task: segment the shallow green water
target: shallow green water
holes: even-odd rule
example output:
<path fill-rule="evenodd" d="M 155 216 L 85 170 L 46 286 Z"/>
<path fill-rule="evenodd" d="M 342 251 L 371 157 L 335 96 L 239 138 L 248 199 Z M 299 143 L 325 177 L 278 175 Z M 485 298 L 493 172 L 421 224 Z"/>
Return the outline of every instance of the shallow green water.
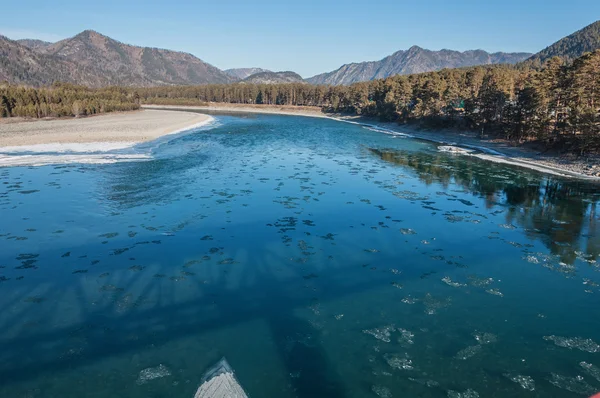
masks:
<path fill-rule="evenodd" d="M 595 210 L 600 198 L 600 186 L 550 177 L 523 169 L 440 152 L 435 145 L 336 121 L 284 116 L 221 116 L 210 129 L 139 146 L 134 150 L 152 155 L 149 162 L 2 168 L 0 176 L 0 397 L 192 397 L 205 370 L 225 355 L 251 397 L 476 397 L 578 397 L 600 389 L 600 219 Z"/>

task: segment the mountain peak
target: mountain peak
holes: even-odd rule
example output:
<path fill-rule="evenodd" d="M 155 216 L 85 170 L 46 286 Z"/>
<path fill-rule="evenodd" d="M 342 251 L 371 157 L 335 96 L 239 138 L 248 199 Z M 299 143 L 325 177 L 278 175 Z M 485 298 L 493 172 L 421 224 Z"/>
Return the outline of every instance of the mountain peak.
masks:
<path fill-rule="evenodd" d="M 422 48 L 417 45 L 414 45 L 410 47 L 407 51 L 412 52 L 416 52 L 421 51 L 424 49 Z"/>
<path fill-rule="evenodd" d="M 543 63 L 547 60 L 556 56 L 570 60 L 578 57 L 582 55 L 586 52 L 590 52 L 600 48 L 600 21 L 596 21 L 580 30 L 558 41 L 529 58 L 526 62 L 535 63 Z"/>

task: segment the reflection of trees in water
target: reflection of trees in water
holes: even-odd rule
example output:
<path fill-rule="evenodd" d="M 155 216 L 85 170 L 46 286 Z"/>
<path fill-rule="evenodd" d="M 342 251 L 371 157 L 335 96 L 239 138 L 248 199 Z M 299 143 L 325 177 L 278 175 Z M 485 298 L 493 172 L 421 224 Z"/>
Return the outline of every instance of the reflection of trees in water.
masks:
<path fill-rule="evenodd" d="M 423 152 L 371 149 L 368 150 L 386 161 L 399 165 L 408 167 L 417 173 L 419 180 L 428 185 L 435 183 L 448 188 L 452 183 L 460 186 L 484 199 L 487 209 L 497 205 L 507 208 L 506 222 L 521 226 L 530 237 L 539 239 L 550 249 L 551 253 L 560 256 L 561 261 L 571 265 L 577 257 L 577 251 L 581 251 L 595 259 L 600 253 L 600 232 L 598 226 L 596 209 L 600 196 L 600 185 L 554 178 L 537 178 L 530 172 L 492 164 L 488 162 L 466 161 L 463 157 Z"/>

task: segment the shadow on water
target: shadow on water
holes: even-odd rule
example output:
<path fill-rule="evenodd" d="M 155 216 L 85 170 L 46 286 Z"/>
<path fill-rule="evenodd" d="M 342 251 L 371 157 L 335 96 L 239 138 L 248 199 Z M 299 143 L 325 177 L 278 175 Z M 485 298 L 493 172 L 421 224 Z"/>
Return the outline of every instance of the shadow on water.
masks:
<path fill-rule="evenodd" d="M 507 221 L 523 228 L 528 236 L 542 241 L 552 254 L 560 256 L 561 261 L 572 265 L 578 256 L 578 250 L 590 258 L 596 258 L 600 253 L 600 230 L 598 226 L 596 209 L 600 198 L 600 184 L 548 177 L 543 178 L 515 166 L 512 172 L 494 173 L 494 166 L 487 162 L 477 162 L 467 161 L 461 156 L 449 156 L 443 153 L 415 152 L 368 148 L 370 152 L 385 161 L 406 168 L 415 172 L 420 181 L 426 184 L 440 184 L 445 187 L 455 184 L 461 187 L 484 200 L 487 208 L 498 206 L 505 207 Z M 511 169 L 503 165 L 503 170 Z"/>
<path fill-rule="evenodd" d="M 70 310 L 78 315 L 78 320 L 66 326 L 57 326 L 47 329 L 44 324 L 33 323 L 19 332 L 1 352 L 0 380 L 4 386 L 33 379 L 45 374 L 82 367 L 112 357 L 137 352 L 151 346 L 160 346 L 179 339 L 224 329 L 255 320 L 265 320 L 282 362 L 286 366 L 290 384 L 298 397 L 310 397 L 323 396 L 341 398 L 345 396 L 343 384 L 330 363 L 320 342 L 318 330 L 308 322 L 294 315 L 295 309 L 306 308 L 311 296 L 298 293 L 304 290 L 302 274 L 313 269 L 307 265 L 296 276 L 297 282 L 278 279 L 275 267 L 264 264 L 283 264 L 289 259 L 264 252 L 265 257 L 249 258 L 246 265 L 232 272 L 217 264 L 202 264 L 202 269 L 187 277 L 194 289 L 189 300 L 179 301 L 175 297 L 178 291 L 178 283 L 160 284 L 142 272 L 130 274 L 115 273 L 90 286 L 71 284 L 67 290 L 58 285 L 45 287 L 51 296 L 50 303 L 43 303 L 46 313 L 60 313 L 59 303 L 70 302 L 77 307 Z M 334 271 L 319 276 L 319 284 L 328 288 L 319 300 L 324 302 L 389 284 L 389 279 L 375 275 L 371 278 L 356 276 L 362 282 L 352 286 L 340 285 Z M 39 309 L 33 304 L 27 308 L 3 315 L 2 327 L 6 329 L 21 322 Z M 35 295 L 36 286 L 31 286 L 31 290 L 22 289 L 13 302 L 22 302 Z M 173 273 L 173 265 L 163 264 L 155 270 L 157 275 Z M 238 280 L 238 288 L 231 288 L 230 279 Z M 213 275 L 210 285 L 204 282 L 207 275 Z M 103 298 L 92 297 L 99 289 Z M 92 248 L 80 247 L 77 251 L 86 252 Z M 356 267 L 352 273 L 361 274 L 361 267 Z M 73 289 L 78 300 L 73 303 Z"/>

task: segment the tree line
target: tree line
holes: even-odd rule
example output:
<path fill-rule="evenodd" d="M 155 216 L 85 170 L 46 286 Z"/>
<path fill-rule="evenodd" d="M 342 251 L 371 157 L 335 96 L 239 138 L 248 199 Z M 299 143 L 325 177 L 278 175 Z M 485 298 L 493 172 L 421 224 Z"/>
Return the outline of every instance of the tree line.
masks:
<path fill-rule="evenodd" d="M 95 89 L 63 83 L 56 83 L 49 87 L 35 88 L 5 84 L 0 84 L 0 117 L 27 117 L 36 118 L 51 117 L 80 116 L 119 111 L 126 111 L 139 109 L 139 98 L 132 92 L 123 88 L 113 87 Z"/>
<path fill-rule="evenodd" d="M 600 150 L 600 49 L 568 62 L 559 58 L 551 58 L 541 68 L 524 66 L 496 65 L 451 69 L 405 76 L 399 75 L 379 80 L 357 83 L 347 86 L 326 86 L 301 83 L 263 84 L 234 83 L 193 86 L 165 86 L 145 88 L 113 87 L 94 89 L 68 84 L 58 84 L 38 89 L 4 84 L 0 84 L 0 117 L 20 116 L 33 117 L 89 115 L 99 113 L 139 109 L 139 102 L 163 105 L 200 105 L 209 102 L 306 106 L 319 106 L 326 112 L 351 114 L 374 117 L 387 121 L 438 128 L 445 127 L 475 130 L 483 135 L 498 135 L 517 142 L 536 140 L 551 148 L 581 153 Z"/>
<path fill-rule="evenodd" d="M 509 140 L 520 142 L 535 140 L 542 142 L 549 148 L 562 149 L 582 153 L 600 150 L 600 49 L 569 62 L 553 57 L 540 68 L 504 65 L 482 66 L 454 69 L 403 76 L 399 75 L 379 80 L 357 83 L 347 86 L 319 86 L 300 83 L 284 84 L 217 84 L 197 86 L 168 86 L 134 89 L 143 103 L 189 105 L 211 102 L 309 106 L 320 106 L 324 112 L 344 113 L 376 117 L 382 120 L 433 127 L 450 127 L 476 130 L 482 134 L 500 135 Z"/>

